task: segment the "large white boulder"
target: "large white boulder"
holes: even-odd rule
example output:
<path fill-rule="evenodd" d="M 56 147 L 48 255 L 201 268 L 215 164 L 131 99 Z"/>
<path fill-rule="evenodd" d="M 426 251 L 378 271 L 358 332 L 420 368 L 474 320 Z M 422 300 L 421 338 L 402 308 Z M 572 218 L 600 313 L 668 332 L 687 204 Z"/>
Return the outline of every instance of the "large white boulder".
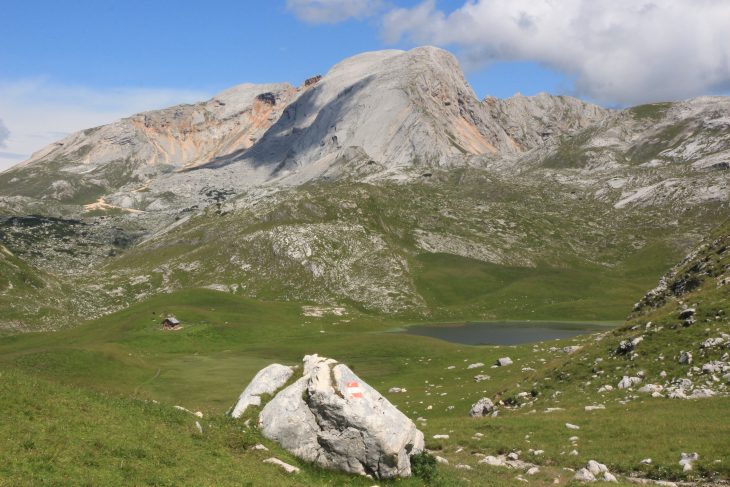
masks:
<path fill-rule="evenodd" d="M 262 410 L 259 417 L 259 425 L 263 434 L 299 458 L 329 468 L 383 479 L 411 475 L 410 456 L 424 450 L 424 437 L 411 420 L 402 413 L 385 398 L 356 375 L 346 366 L 328 358 L 311 355 L 304 358 L 303 376 L 276 395 Z"/>
<path fill-rule="evenodd" d="M 229 414 L 235 418 L 241 417 L 249 406 L 261 406 L 261 395 L 266 394 L 273 394 L 286 384 L 294 372 L 293 367 L 286 366 L 279 364 L 272 364 L 259 371 L 240 396 L 237 402 L 231 410 Z"/>

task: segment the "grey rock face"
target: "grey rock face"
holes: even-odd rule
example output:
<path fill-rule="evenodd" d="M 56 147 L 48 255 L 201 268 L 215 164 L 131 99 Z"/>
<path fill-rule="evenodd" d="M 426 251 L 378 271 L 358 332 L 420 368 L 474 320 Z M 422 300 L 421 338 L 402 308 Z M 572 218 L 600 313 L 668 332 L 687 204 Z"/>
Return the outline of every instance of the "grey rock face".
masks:
<path fill-rule="evenodd" d="M 280 392 L 265 406 L 260 415 L 259 424 L 264 435 L 303 460 L 313 462 L 323 467 L 384 479 L 410 475 L 410 456 L 424 449 L 423 435 L 412 421 L 394 407 L 391 403 L 356 375 L 346 366 L 330 359 L 312 355 L 304 358 L 304 375 L 293 384 Z"/>
<path fill-rule="evenodd" d="M 316 164 L 320 161 L 333 161 L 334 154 L 347 147 L 361 147 L 370 158 L 395 166 L 411 165 L 416 159 L 426 164 L 443 165 L 451 158 L 467 155 L 515 153 L 519 150 L 478 99 L 464 78 L 457 61 L 450 53 L 433 47 L 421 47 L 406 52 L 394 50 L 364 53 L 338 63 L 315 85 L 290 105 L 257 146 L 235 160 L 244 160 L 257 165 L 267 164 L 279 171 L 287 171 Z"/>
<path fill-rule="evenodd" d="M 295 370 L 291 367 L 278 364 L 272 364 L 258 372 L 249 385 L 247 386 L 230 412 L 230 415 L 235 418 L 240 418 L 250 405 L 257 406 L 261 405 L 261 394 L 272 394 L 279 390 L 290 378 Z"/>
<path fill-rule="evenodd" d="M 250 148 L 279 117 L 282 111 L 297 94 L 296 89 L 287 83 L 258 85 L 242 84 L 222 92 L 207 101 L 137 114 L 110 124 L 77 132 L 37 152 L 26 162 L 9 171 L 18 183 L 3 190 L 23 194 L 26 183 L 38 190 L 38 184 L 52 173 L 54 167 L 60 167 L 44 196 L 60 200 L 72 199 L 85 188 L 99 187 L 102 194 L 108 194 L 130 183 L 136 183 L 137 188 L 144 187 L 145 182 L 183 168 L 190 168 Z"/>
<path fill-rule="evenodd" d="M 553 96 L 545 93 L 541 93 L 535 96 L 528 97 L 517 95 L 507 99 L 498 99 L 490 96 L 483 101 L 493 118 L 497 120 L 507 133 L 521 149 L 526 150 L 539 146 L 556 137 L 577 132 L 597 123 L 607 117 L 612 111 L 566 96 Z"/>

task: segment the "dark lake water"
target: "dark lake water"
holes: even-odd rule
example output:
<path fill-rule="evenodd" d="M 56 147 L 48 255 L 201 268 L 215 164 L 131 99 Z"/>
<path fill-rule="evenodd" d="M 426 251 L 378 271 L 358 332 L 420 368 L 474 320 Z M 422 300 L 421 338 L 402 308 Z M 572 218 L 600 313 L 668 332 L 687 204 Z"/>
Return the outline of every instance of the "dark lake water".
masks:
<path fill-rule="evenodd" d="M 569 338 L 580 335 L 608 330 L 616 326 L 609 324 L 581 323 L 575 322 L 516 322 L 487 322 L 456 324 L 432 324 L 411 326 L 401 331 L 403 333 L 437 338 L 451 342 L 472 345 L 511 345 Z"/>

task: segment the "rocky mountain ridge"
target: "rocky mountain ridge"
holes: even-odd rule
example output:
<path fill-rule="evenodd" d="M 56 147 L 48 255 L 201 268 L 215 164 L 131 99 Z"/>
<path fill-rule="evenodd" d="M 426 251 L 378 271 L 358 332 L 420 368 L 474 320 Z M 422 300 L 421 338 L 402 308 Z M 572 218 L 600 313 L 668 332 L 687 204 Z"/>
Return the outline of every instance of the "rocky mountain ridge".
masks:
<path fill-rule="evenodd" d="M 564 313 L 568 302 L 586 302 L 586 319 L 605 319 L 609 305 L 601 301 L 607 287 L 627 306 L 727 214 L 730 149 L 730 100 L 721 96 L 610 111 L 573 98 L 546 95 L 478 100 L 451 54 L 433 47 L 368 53 L 343 61 L 298 89 L 286 84 L 240 85 L 205 102 L 137 115 L 103 127 L 75 134 L 0 175 L 0 243 L 36 272 L 48 272 L 76 286 L 81 297 L 74 307 L 86 317 L 107 313 L 157 294 L 189 287 L 204 287 L 256 297 L 352 306 L 371 312 L 404 313 L 416 316 L 533 317 L 532 313 Z M 53 326 L 59 314 L 45 313 L 42 326 Z M 463 269 L 478 270 L 466 285 Z"/>
<path fill-rule="evenodd" d="M 0 175 L 0 194 L 93 205 L 97 197 L 105 197 L 121 208 L 147 209 L 138 193 L 176 191 L 185 186 L 221 185 L 223 180 L 237 190 L 288 176 L 293 185 L 343 172 L 334 168 L 338 163 L 374 165 L 365 172 L 386 172 L 397 178 L 402 168 L 442 166 L 474 156 L 514 156 L 539 145 L 552 136 L 571 133 L 605 117 L 609 111 L 568 97 L 539 96 L 481 103 L 464 78 L 454 56 L 437 48 L 419 48 L 406 52 L 393 50 L 365 53 L 338 63 L 324 76 L 298 89 L 288 84 L 241 85 L 225 91 L 205 102 L 138 114 L 104 126 L 80 131 L 34 154 L 30 159 Z M 221 171 L 190 171 L 200 169 L 228 168 Z"/>

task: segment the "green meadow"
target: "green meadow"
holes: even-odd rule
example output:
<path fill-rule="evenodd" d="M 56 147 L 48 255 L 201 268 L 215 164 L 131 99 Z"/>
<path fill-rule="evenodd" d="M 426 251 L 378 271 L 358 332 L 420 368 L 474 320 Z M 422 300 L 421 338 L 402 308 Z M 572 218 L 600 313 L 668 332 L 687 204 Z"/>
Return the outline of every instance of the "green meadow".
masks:
<path fill-rule="evenodd" d="M 306 317 L 300 303 L 264 302 L 210 290 L 192 290 L 156 297 L 109 316 L 59 332 L 16 335 L 0 339 L 0 399 L 4 416 L 0 438 L 0 485 L 336 485 L 372 485 L 374 481 L 328 472 L 302 463 L 259 436 L 254 420 L 251 428 L 224 415 L 256 371 L 273 362 L 297 364 L 305 354 L 318 353 L 346 363 L 415 421 L 424 432 L 429 450 L 448 459 L 450 465 L 439 465 L 432 485 L 518 485 L 521 472 L 478 464 L 479 456 L 521 451 L 521 458 L 541 466 L 531 482 L 569 484 L 573 474 L 563 468 L 580 468 L 591 458 L 607 464 L 615 474 L 671 479 L 730 479 L 730 409 L 727 397 L 677 402 L 624 391 L 597 394 L 600 384 L 615 384 L 626 373 L 641 367 L 653 376 L 661 367 L 679 375 L 681 367 L 668 357 L 666 364 L 656 364 L 657 354 L 676 354 L 677 344 L 695 347 L 708 333 L 703 326 L 671 330 L 675 308 L 655 311 L 668 328 L 645 339 L 641 357 L 629 363 L 612 352 L 620 339 L 633 333 L 631 325 L 600 335 L 516 346 L 468 346 L 388 331 L 409 324 L 352 311 L 343 316 Z M 484 396 L 503 400 L 514 407 L 502 407 L 497 418 L 473 419 L 467 415 L 471 405 Z M 301 467 L 303 472 L 289 477 L 261 460 L 272 455 Z M 699 451 L 702 458 L 693 472 L 683 473 L 677 462 L 682 451 Z M 180 331 L 162 331 L 159 321 L 171 312 L 185 324 Z M 202 435 L 195 428 L 196 417 L 174 408 L 175 404 L 204 414 Z M 727 302 L 727 291 L 707 291 L 714 308 Z M 515 361 L 511 367 L 491 368 L 496 359 L 507 355 Z M 426 480 L 416 477 L 381 484 L 422 485 Z M 584 348 L 572 355 L 552 349 L 576 344 Z M 595 361 L 602 356 L 605 375 L 595 376 Z M 730 329 L 726 320 L 712 323 L 713 331 Z M 270 452 L 250 450 L 256 442 L 268 445 Z M 484 369 L 467 370 L 468 363 L 485 362 Z M 585 405 L 604 404 L 605 410 L 585 411 Z M 393 386 L 407 388 L 407 393 L 387 394 Z M 492 378 L 478 383 L 472 379 L 478 372 Z M 579 432 L 565 428 L 567 422 L 581 426 Z M 650 467 L 639 463 L 648 456 L 654 460 Z M 435 434 L 448 434 L 448 440 L 433 440 Z M 530 455 L 529 450 L 545 450 L 541 456 Z"/>

